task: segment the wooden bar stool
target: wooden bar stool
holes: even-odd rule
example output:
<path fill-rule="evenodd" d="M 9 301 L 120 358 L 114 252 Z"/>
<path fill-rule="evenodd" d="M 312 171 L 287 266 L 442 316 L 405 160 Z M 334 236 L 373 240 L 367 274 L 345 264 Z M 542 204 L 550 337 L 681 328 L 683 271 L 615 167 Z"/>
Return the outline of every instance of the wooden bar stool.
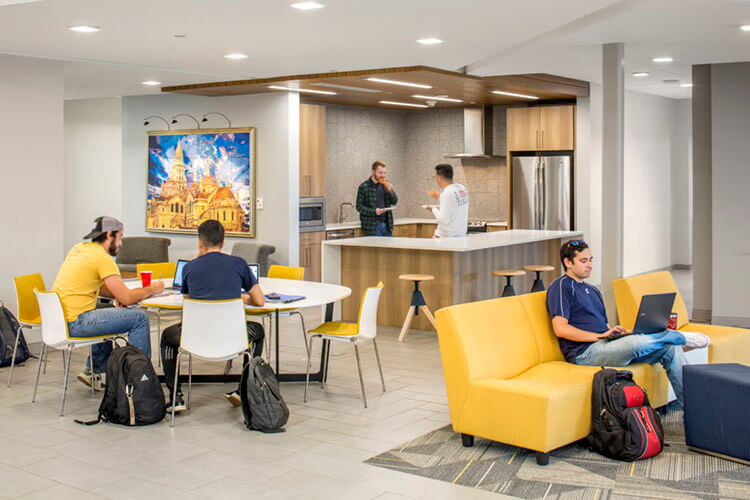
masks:
<path fill-rule="evenodd" d="M 419 281 L 427 281 L 435 279 L 434 275 L 422 274 L 401 274 L 398 279 L 414 282 L 414 289 L 412 293 L 411 303 L 399 336 L 398 341 L 401 342 L 410 328 L 411 321 L 415 315 L 418 315 L 420 310 L 422 311 L 433 327 L 437 330 L 437 326 L 434 317 L 427 306 L 423 296 L 419 288 Z"/>
<path fill-rule="evenodd" d="M 517 276 L 522 276 L 526 274 L 526 272 L 522 270 L 508 269 L 503 270 L 496 270 L 491 273 L 496 276 L 506 277 L 506 284 L 501 295 L 503 297 L 512 296 L 517 295 L 512 285 L 511 281 L 512 277 Z"/>
<path fill-rule="evenodd" d="M 541 272 L 549 272 L 555 270 L 554 266 L 546 265 L 526 265 L 522 268 L 527 271 L 536 273 L 536 277 L 533 283 L 532 287 L 530 291 L 531 293 L 545 290 L 545 287 L 540 275 Z"/>

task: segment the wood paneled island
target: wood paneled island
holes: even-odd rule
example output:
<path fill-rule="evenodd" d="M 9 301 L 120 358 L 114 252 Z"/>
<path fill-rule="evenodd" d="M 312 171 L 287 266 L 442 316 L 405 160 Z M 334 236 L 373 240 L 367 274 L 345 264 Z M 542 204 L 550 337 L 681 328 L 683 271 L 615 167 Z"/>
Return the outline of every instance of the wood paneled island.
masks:
<path fill-rule="evenodd" d="M 365 288 L 383 281 L 384 287 L 378 314 L 378 325 L 401 326 L 408 311 L 413 284 L 397 278 L 401 274 L 432 274 L 436 279 L 419 285 L 431 311 L 455 304 L 498 297 L 505 281 L 492 275 L 492 270 L 512 268 L 519 269 L 526 264 L 547 264 L 555 266 L 556 271 L 543 274 L 545 285 L 561 274 L 559 249 L 562 242 L 582 237 L 582 232 L 563 231 L 509 230 L 499 232 L 471 234 L 465 237 L 437 239 L 394 237 L 368 237 L 323 241 L 323 282 L 343 285 L 352 288 L 352 295 L 341 303 L 341 320 L 356 321 L 361 297 Z M 513 281 L 517 293 L 529 291 L 534 275 L 528 274 Z M 423 316 L 419 314 L 412 323 L 412 328 L 427 329 L 432 328 Z"/>

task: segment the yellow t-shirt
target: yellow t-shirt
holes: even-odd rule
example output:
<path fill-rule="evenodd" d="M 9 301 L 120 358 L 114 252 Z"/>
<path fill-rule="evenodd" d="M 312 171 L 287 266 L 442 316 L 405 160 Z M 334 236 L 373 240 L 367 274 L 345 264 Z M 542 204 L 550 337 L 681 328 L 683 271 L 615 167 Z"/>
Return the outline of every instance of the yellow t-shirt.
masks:
<path fill-rule="evenodd" d="M 58 273 L 52 289 L 59 294 L 67 322 L 75 321 L 80 314 L 95 309 L 97 297 L 104 278 L 121 274 L 114 260 L 104 249 L 101 245 L 91 242 L 82 242 L 75 245 L 68 253 Z"/>

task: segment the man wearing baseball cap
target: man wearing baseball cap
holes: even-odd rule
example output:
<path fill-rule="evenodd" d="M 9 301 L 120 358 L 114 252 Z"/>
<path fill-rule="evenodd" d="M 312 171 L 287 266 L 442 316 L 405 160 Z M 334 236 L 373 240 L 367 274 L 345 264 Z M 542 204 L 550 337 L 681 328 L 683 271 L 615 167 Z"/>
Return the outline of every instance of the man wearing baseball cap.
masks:
<path fill-rule="evenodd" d="M 149 320 L 146 311 L 124 307 L 110 308 L 97 308 L 97 296 L 101 294 L 115 298 L 120 306 L 129 306 L 164 290 L 164 284 L 158 281 L 145 288 L 129 289 L 123 282 L 114 259 L 122 244 L 123 223 L 113 217 L 103 216 L 95 220 L 91 231 L 83 238 L 89 240 L 77 244 L 69 251 L 59 271 L 52 288 L 60 298 L 71 338 L 85 338 L 113 334 L 128 334 L 129 343 L 138 348 L 150 357 L 151 349 Z M 96 390 L 102 390 L 105 384 L 106 363 L 112 348 L 110 342 L 92 346 L 92 360 L 87 360 L 87 369 L 77 377 L 88 386 L 93 385 Z"/>

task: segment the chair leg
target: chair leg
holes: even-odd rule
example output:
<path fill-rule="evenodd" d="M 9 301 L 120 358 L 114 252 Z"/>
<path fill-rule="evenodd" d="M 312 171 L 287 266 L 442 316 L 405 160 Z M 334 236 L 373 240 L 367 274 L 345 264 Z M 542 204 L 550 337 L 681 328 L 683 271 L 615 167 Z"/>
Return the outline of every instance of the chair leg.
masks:
<path fill-rule="evenodd" d="M 377 346 L 376 339 L 374 338 L 372 339 L 376 358 L 380 375 L 383 391 L 384 392 L 386 392 L 386 390 L 383 373 L 381 363 Z"/>
<path fill-rule="evenodd" d="M 303 402 L 307 402 L 307 395 L 309 383 L 310 373 L 310 368 L 311 360 L 310 353 L 312 349 L 312 343 L 314 336 L 311 336 L 309 340 L 309 346 L 306 341 L 307 352 L 306 377 L 304 394 L 303 398 Z"/>
<path fill-rule="evenodd" d="M 44 366 L 43 371 L 42 373 L 46 375 L 46 371 L 48 362 L 49 351 L 47 350 L 45 351 L 44 349 L 45 345 L 42 341 L 42 349 L 44 352 Z M 40 352 L 40 357 L 42 353 L 43 352 Z"/>
<path fill-rule="evenodd" d="M 410 306 L 408 311 L 403 325 L 398 339 L 399 342 L 403 341 L 403 339 L 408 331 L 412 320 L 416 310 L 416 306 Z"/>
<path fill-rule="evenodd" d="M 367 404 L 363 379 L 358 343 L 354 342 L 355 353 L 356 357 L 359 376 L 362 394 L 365 409 L 367 408 Z"/>
<path fill-rule="evenodd" d="M 15 363 L 15 359 L 19 342 L 20 337 L 22 334 L 23 326 L 19 326 L 14 344 L 13 352 L 12 354 L 8 380 L 7 387 L 10 387 L 11 385 L 12 376 Z"/>
<path fill-rule="evenodd" d="M 39 358 L 37 370 L 32 398 L 32 403 L 36 402 L 35 401 L 38 386 L 40 375 L 42 360 L 45 356 L 46 351 L 47 353 L 47 348 L 46 344 L 42 343 L 42 347 Z"/>
<path fill-rule="evenodd" d="M 91 381 L 91 395 L 93 396 L 95 391 L 94 390 L 94 382 L 95 376 L 93 368 L 93 345 L 89 345 L 89 357 L 91 361 L 91 367 L 90 372 L 92 376 Z"/>
<path fill-rule="evenodd" d="M 420 310 L 424 313 L 430 323 L 431 323 L 433 327 L 437 332 L 437 326 L 436 321 L 434 317 L 429 309 L 426 305 L 422 305 L 424 306 L 420 306 Z"/>
<path fill-rule="evenodd" d="M 68 348 L 67 360 L 65 364 L 65 368 L 62 394 L 60 408 L 60 416 L 62 417 L 64 414 L 64 407 L 69 376 L 70 367 L 72 351 L 72 344 Z M 92 381 L 93 384 L 93 378 Z"/>
<path fill-rule="evenodd" d="M 536 460 L 537 464 L 541 466 L 545 466 L 548 465 L 550 456 L 549 453 L 536 452 Z"/>
<path fill-rule="evenodd" d="M 329 361 L 330 357 L 331 345 L 330 341 L 328 341 L 328 355 L 324 356 L 323 370 L 321 374 L 321 379 L 320 383 L 321 385 L 321 389 L 324 389 L 327 376 Z M 325 348 L 325 344 L 326 340 L 321 337 L 321 348 L 322 352 L 321 355 L 323 355 L 323 351 Z"/>
<path fill-rule="evenodd" d="M 161 309 L 157 308 L 156 312 L 157 320 L 157 338 L 160 334 L 161 330 L 160 325 L 160 321 Z M 159 349 L 158 366 L 161 367 L 162 365 L 161 353 L 161 349 Z"/>
<path fill-rule="evenodd" d="M 187 409 L 190 410 L 190 406 L 192 387 L 192 356 L 189 352 L 188 355 L 188 363 L 189 367 L 188 380 L 188 390 L 187 405 Z"/>
<path fill-rule="evenodd" d="M 298 311 L 294 311 L 290 314 L 294 314 L 299 316 L 301 323 L 303 336 L 304 344 L 306 348 L 308 357 L 309 357 L 309 347 L 308 349 L 306 330 L 303 315 Z"/>
<path fill-rule="evenodd" d="M 171 421 L 170 427 L 174 427 L 175 410 L 177 390 L 177 385 L 179 380 L 181 352 L 178 350 L 176 358 L 176 363 L 174 383 L 172 393 Z"/>
<path fill-rule="evenodd" d="M 462 441 L 462 445 L 465 447 L 473 447 L 474 445 L 474 436 L 472 435 L 462 433 L 461 436 Z"/>

